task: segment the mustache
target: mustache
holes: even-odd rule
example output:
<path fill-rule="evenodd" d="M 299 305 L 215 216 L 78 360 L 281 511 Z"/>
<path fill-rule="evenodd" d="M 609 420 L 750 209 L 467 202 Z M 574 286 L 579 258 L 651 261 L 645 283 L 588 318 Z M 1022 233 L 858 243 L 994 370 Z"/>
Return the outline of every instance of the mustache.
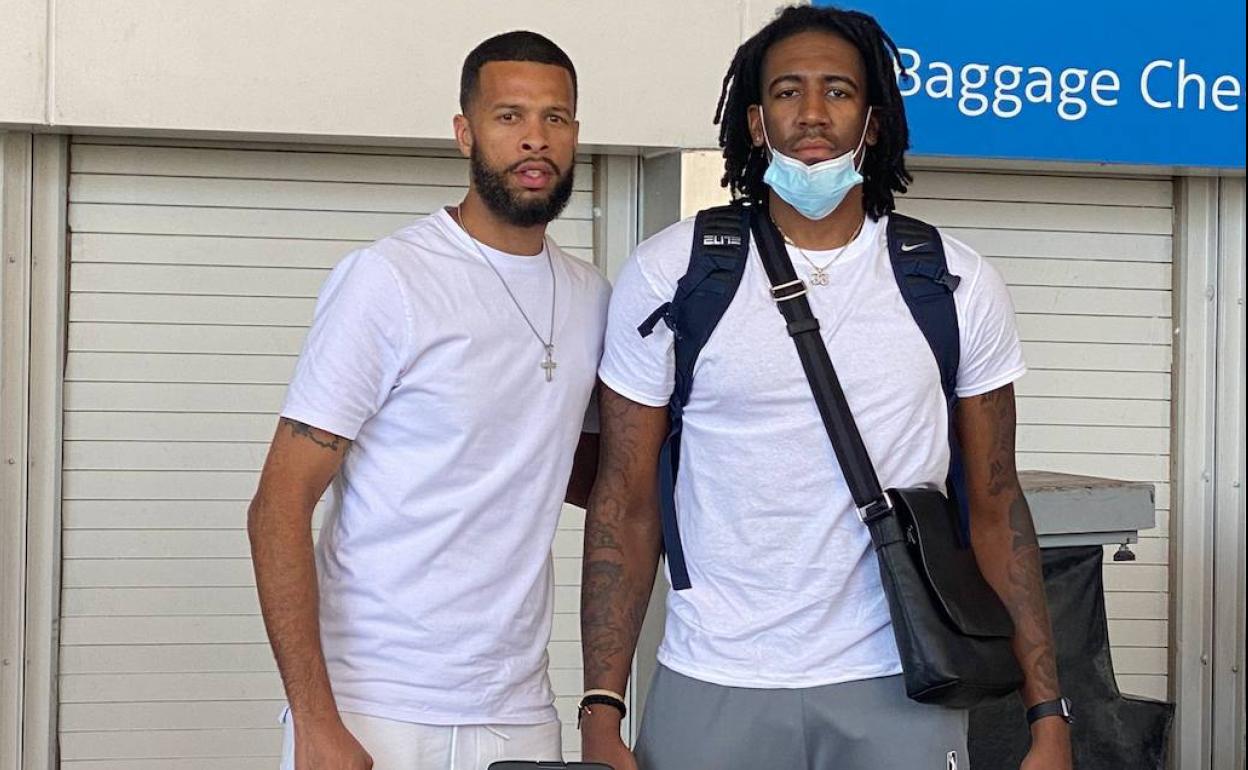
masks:
<path fill-rule="evenodd" d="M 796 144 L 812 140 L 822 142 L 834 146 L 836 145 L 836 141 L 832 136 L 820 131 L 814 132 L 805 132 L 798 136 L 792 137 L 791 144 Z"/>

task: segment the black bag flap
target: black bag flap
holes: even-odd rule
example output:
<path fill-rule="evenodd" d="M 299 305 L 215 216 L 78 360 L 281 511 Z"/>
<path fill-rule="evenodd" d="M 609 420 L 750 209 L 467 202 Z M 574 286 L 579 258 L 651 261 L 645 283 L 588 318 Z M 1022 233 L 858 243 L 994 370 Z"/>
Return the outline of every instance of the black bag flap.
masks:
<path fill-rule="evenodd" d="M 999 597 L 980 572 L 972 548 L 962 548 L 957 535 L 958 520 L 955 506 L 940 491 L 924 488 L 890 489 L 889 491 L 907 546 L 913 554 L 925 581 L 950 621 L 965 635 L 980 637 L 1012 637 L 1014 630 L 1013 622 Z"/>

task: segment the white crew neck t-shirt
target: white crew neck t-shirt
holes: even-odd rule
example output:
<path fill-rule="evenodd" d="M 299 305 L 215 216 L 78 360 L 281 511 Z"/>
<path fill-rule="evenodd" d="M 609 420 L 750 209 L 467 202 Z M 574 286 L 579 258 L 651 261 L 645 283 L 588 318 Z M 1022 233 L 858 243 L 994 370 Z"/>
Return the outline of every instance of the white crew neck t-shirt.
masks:
<path fill-rule="evenodd" d="M 684 423 L 675 502 L 692 588 L 668 593 L 666 628 L 658 659 L 666 666 L 692 678 L 728 686 L 771 688 L 811 687 L 900 673 L 901 668 L 869 533 L 860 522 L 783 319 L 771 297 L 765 272 L 754 246 L 736 296 L 698 357 Z M 817 266 L 837 257 L 827 269 L 829 286 L 811 286 L 807 296 L 883 487 L 943 486 L 948 464 L 948 422 L 936 361 L 897 288 L 885 244 L 886 220 L 868 221 L 844 251 L 806 252 Z M 600 377 L 611 389 L 643 405 L 664 406 L 674 388 L 673 334 L 662 322 L 647 339 L 636 328 L 657 306 L 670 299 L 688 264 L 694 220 L 679 222 L 641 244 L 620 275 L 613 294 Z M 1013 382 L 1025 373 L 1010 297 L 998 273 L 965 245 L 946 236 L 944 243 L 950 271 L 963 279 L 954 296 L 960 323 L 961 359 L 957 389 L 962 398 L 981 394 Z M 812 268 L 792 246 L 789 253 L 799 277 L 808 280 Z"/>
<path fill-rule="evenodd" d="M 334 696 L 340 709 L 395 720 L 438 725 L 543 723 L 557 719 L 547 672 L 553 588 L 550 552 L 601 352 L 610 287 L 595 268 L 549 245 L 556 283 L 553 380 L 540 367 L 546 353 L 473 243 L 444 209 L 342 259 L 324 285 L 281 415 L 351 439 L 317 547 L 321 637 Z M 551 271 L 545 258 L 485 250 L 542 336 L 550 331 Z"/>

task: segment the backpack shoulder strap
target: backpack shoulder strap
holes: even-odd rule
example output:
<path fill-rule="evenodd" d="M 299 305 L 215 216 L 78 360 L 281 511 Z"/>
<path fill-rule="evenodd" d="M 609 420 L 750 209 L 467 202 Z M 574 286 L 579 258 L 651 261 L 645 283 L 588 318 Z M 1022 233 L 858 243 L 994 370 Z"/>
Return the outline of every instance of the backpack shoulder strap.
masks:
<path fill-rule="evenodd" d="M 888 218 L 887 241 L 891 264 L 900 291 L 912 316 L 922 332 L 936 360 L 948 411 L 948 427 L 951 457 L 947 486 L 949 495 L 957 502 L 960 514 L 960 532 L 964 546 L 969 544 L 969 511 L 960 446 L 957 439 L 954 417 L 957 400 L 956 390 L 960 353 L 960 332 L 954 293 L 961 281 L 960 277 L 949 272 L 944 246 L 939 231 L 933 226 L 917 219 L 893 212 Z"/>
<path fill-rule="evenodd" d="M 675 383 L 669 406 L 669 432 L 661 450 L 659 464 L 660 497 L 664 546 L 673 588 L 678 591 L 691 587 L 681 545 L 675 507 L 675 482 L 678 471 L 684 408 L 691 394 L 694 368 L 700 353 L 735 296 L 748 260 L 750 240 L 750 207 L 739 202 L 700 211 L 696 218 L 688 268 L 677 284 L 674 297 L 658 308 L 637 328 L 640 334 L 647 337 L 661 319 L 674 331 Z"/>
<path fill-rule="evenodd" d="M 887 231 L 888 250 L 896 281 L 910 311 L 923 333 L 936 358 L 940 370 L 942 387 L 947 396 L 955 390 L 960 356 L 959 327 L 953 293 L 962 280 L 949 272 L 941 236 L 936 228 L 924 222 L 901 214 L 894 213 L 889 216 Z"/>

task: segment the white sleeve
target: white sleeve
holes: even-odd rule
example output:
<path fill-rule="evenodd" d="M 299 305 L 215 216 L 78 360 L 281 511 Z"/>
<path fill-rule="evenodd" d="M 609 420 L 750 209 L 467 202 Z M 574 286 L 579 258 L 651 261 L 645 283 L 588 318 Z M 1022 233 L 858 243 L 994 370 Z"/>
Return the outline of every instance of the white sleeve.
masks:
<path fill-rule="evenodd" d="M 404 370 L 413 325 L 396 276 L 383 258 L 364 251 L 351 254 L 337 265 L 319 293 L 314 316 L 280 415 L 302 422 L 354 441 L 362 425 L 378 411 Z"/>
<path fill-rule="evenodd" d="M 1012 301 L 1005 283 L 998 271 L 980 256 L 977 270 L 963 299 L 959 302 L 961 354 L 956 392 L 960 399 L 984 394 L 1020 379 L 1027 371 L 1022 352 Z"/>
<path fill-rule="evenodd" d="M 674 387 L 674 358 L 673 335 L 664 322 L 659 322 L 650 336 L 642 338 L 637 328 L 658 307 L 672 298 L 659 291 L 646 275 L 635 253 L 621 271 L 611 296 L 603 355 L 598 374 L 603 383 L 618 393 L 640 404 L 657 407 L 667 405 Z"/>

